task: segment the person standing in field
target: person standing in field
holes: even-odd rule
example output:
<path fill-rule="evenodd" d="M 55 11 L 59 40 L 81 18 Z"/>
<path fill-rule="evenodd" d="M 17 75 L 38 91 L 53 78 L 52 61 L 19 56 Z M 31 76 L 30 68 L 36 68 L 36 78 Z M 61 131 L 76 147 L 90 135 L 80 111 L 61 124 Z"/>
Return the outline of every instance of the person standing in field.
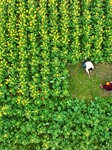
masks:
<path fill-rule="evenodd" d="M 100 84 L 100 86 L 101 88 L 106 90 L 107 91 L 112 91 L 112 81 L 108 82 L 107 81 L 104 85 Z"/>
<path fill-rule="evenodd" d="M 90 78 L 90 74 L 89 74 L 93 69 L 94 71 L 94 66 L 92 62 L 90 61 L 86 61 L 82 64 L 83 68 L 85 68 L 86 71 Z"/>

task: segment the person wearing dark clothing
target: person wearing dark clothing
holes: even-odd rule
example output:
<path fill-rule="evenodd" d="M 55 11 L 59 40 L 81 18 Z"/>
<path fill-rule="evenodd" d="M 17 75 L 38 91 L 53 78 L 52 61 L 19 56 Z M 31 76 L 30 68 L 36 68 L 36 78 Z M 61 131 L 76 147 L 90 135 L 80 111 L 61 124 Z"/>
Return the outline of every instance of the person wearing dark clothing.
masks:
<path fill-rule="evenodd" d="M 107 91 L 112 91 L 112 82 L 106 82 L 105 85 L 100 84 L 100 86 L 101 88 L 106 90 Z"/>

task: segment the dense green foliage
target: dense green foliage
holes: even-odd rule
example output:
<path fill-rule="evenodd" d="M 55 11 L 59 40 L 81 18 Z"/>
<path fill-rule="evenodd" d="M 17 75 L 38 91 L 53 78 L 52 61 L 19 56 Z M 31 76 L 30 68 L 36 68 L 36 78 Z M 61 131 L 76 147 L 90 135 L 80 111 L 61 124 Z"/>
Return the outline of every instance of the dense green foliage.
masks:
<path fill-rule="evenodd" d="M 111 150 L 112 142 L 112 116 L 111 118 L 112 110 L 111 103 L 102 99 L 96 97 L 94 100 L 86 104 L 86 102 L 82 100 L 60 100 L 53 103 L 52 100 L 42 101 L 39 100 L 36 104 L 31 102 L 28 104 L 23 105 L 22 103 L 15 105 L 13 101 L 9 104 L 5 104 L 1 109 L 1 113 L 0 116 L 4 119 L 0 121 L 0 133 L 2 133 L 0 137 L 0 149 L 7 149 L 16 150 L 14 149 L 22 150 L 26 149 L 33 150 L 43 150 L 47 149 L 56 150 L 76 150 L 80 149 L 83 150 L 87 150 L 91 147 L 91 150 Z"/>
<path fill-rule="evenodd" d="M 69 96 L 68 85 L 68 81 L 67 79 L 68 75 L 67 64 L 72 63 L 74 64 L 88 58 L 96 63 L 98 62 L 105 61 L 112 62 L 112 15 L 111 0 L 83 0 L 80 2 L 76 0 L 2 0 L 0 2 L 0 134 L 1 132 L 0 141 L 0 149 L 23 149 L 44 149 L 68 149 L 88 149 L 89 145 L 93 149 L 110 149 L 111 145 L 111 122 L 110 118 L 111 114 L 111 108 L 109 103 L 102 99 L 96 102 L 92 102 L 87 106 L 85 102 L 76 100 L 66 100 L 66 97 Z M 61 102 L 56 102 L 58 98 Z"/>
<path fill-rule="evenodd" d="M 31 99 L 35 100 L 40 97 L 42 99 L 46 99 L 49 97 L 65 97 L 69 95 L 68 89 L 68 83 L 67 79 L 68 73 L 66 66 L 68 62 L 75 64 L 76 62 L 81 61 L 88 58 L 96 63 L 102 61 L 107 61 L 112 62 L 112 28 L 112 9 L 110 0 L 94 0 L 96 1 L 83 0 L 80 2 L 76 0 L 47 0 L 49 1 L 41 0 L 40 1 L 34 0 L 7 0 L 1 0 L 0 5 L 0 18 L 1 16 L 0 25 L 0 89 L 1 87 L 0 96 L 1 99 L 9 99 L 26 100 Z"/>

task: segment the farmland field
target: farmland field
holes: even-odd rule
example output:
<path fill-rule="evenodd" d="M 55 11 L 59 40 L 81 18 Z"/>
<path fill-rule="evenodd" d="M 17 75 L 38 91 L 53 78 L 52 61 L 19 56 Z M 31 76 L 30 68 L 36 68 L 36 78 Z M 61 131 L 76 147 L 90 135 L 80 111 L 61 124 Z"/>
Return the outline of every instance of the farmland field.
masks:
<path fill-rule="evenodd" d="M 112 0 L 41 0 L 1 0 L 0 3 L 0 131 L 1 135 L 0 140 L 0 149 L 6 149 L 13 150 L 17 149 L 28 150 L 26 149 L 44 150 L 48 149 L 55 150 L 75 150 L 79 149 L 86 150 L 91 146 L 91 150 L 98 149 L 104 150 L 106 149 L 110 150 L 112 146 L 111 135 L 112 118 L 111 120 L 112 110 L 111 103 L 112 97 L 108 95 L 102 97 L 100 93 L 99 95 L 96 87 L 96 93 L 85 97 L 89 100 L 83 101 L 84 97 L 78 97 L 77 94 L 73 97 L 75 87 L 72 85 L 72 76 L 76 75 L 69 73 L 73 66 L 74 71 L 77 65 L 87 59 L 91 60 L 96 65 L 106 63 L 112 65 Z M 100 77 L 102 82 L 108 78 L 102 80 L 102 74 L 99 73 L 98 84 Z M 111 72 L 109 72 L 109 80 L 112 79 Z M 68 79 L 70 74 L 71 75 L 71 80 Z M 108 96 L 109 101 L 105 100 Z M 105 72 L 108 70 L 101 69 Z M 79 77 L 76 77 L 78 82 Z M 69 85 L 71 85 L 72 89 L 71 90 Z M 97 83 L 97 76 L 95 80 Z M 68 63 L 70 66 L 68 69 Z"/>

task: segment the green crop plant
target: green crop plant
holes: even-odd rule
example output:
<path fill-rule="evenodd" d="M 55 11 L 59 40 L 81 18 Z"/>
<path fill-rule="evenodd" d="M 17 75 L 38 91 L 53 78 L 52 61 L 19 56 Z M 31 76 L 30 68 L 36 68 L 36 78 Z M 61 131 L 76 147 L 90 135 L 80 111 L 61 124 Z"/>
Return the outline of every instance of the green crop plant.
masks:
<path fill-rule="evenodd" d="M 40 49 L 38 53 L 38 57 L 39 57 L 38 59 L 40 64 L 38 68 L 41 70 L 38 72 L 40 77 L 39 76 L 40 80 L 40 85 L 39 83 L 40 88 L 39 90 L 41 98 L 44 100 L 46 98 L 48 98 L 50 93 L 49 84 L 50 66 L 49 68 L 50 64 L 49 65 L 50 61 L 50 55 L 49 44 L 48 27 L 47 8 L 46 10 L 47 4 L 47 2 L 43 0 L 44 1 L 42 1 L 37 5 L 39 5 L 38 8 L 37 13 L 38 11 L 39 31 L 39 35 L 37 35 L 38 39 L 38 44 L 40 45 L 38 45 Z"/>
<path fill-rule="evenodd" d="M 60 38 L 64 38 L 67 42 L 67 33 L 65 33 L 65 29 L 64 27 L 68 28 L 67 27 L 65 18 L 63 17 L 65 16 L 62 11 L 61 13 L 63 14 L 60 16 L 59 17 L 60 12 L 61 11 L 57 9 L 57 6 L 61 8 L 61 6 L 62 4 L 65 10 L 65 3 L 58 4 L 57 1 L 49 1 L 48 4 L 49 22 L 49 36 L 51 44 L 50 47 L 51 51 L 50 54 L 50 58 L 51 70 L 52 74 L 50 78 L 51 88 L 51 95 L 57 97 L 62 96 L 60 97 L 67 96 L 68 94 L 67 85 L 68 85 L 66 81 L 65 81 L 67 78 L 67 72 L 66 65 L 65 65 L 67 60 L 65 59 L 67 56 L 67 47 L 64 49 L 66 43 L 66 47 L 67 45 L 67 43 L 63 41 L 64 40 Z M 66 69 L 66 73 L 64 72 Z M 58 23 L 59 21 L 59 25 Z M 59 29 L 60 27 L 60 31 Z M 66 28 L 66 32 L 67 30 Z M 61 48 L 61 52 L 60 50 Z"/>
<path fill-rule="evenodd" d="M 0 90 L 1 88 L 0 93 L 0 97 L 1 101 L 5 99 L 5 95 L 7 91 L 5 81 L 5 79 L 7 75 L 7 68 L 6 53 L 6 46 L 7 48 L 6 39 L 6 26 L 5 28 L 6 24 L 6 17 L 7 15 L 5 9 L 6 9 L 6 5 L 5 0 L 1 2 L 0 3 L 0 14 L 1 18 L 0 25 Z"/>
<path fill-rule="evenodd" d="M 102 47 L 103 37 L 104 30 L 103 32 L 104 24 L 104 17 L 103 4 L 103 0 L 95 0 L 97 1 L 92 1 L 90 5 L 91 14 L 92 18 L 91 16 L 92 32 L 91 30 L 92 34 L 91 32 L 92 38 L 91 36 L 92 40 L 92 49 L 91 47 L 92 58 L 91 58 L 94 62 L 99 63 L 97 62 L 103 61 L 103 51 Z"/>
<path fill-rule="evenodd" d="M 104 10 L 103 8 L 104 12 L 104 17 L 103 15 L 104 19 L 104 31 L 103 40 L 104 38 L 103 43 L 104 57 L 106 61 L 111 62 L 112 60 L 112 27 L 111 29 L 112 25 L 112 0 L 106 0 L 105 3 Z"/>
<path fill-rule="evenodd" d="M 66 61 L 68 56 L 68 49 L 69 37 L 68 39 L 69 31 L 69 18 L 68 13 L 69 1 L 67 0 L 66 1 L 62 0 L 61 2 L 60 0 L 59 7 L 59 15 L 60 13 L 59 22 L 59 31 L 60 37 L 59 41 L 60 39 L 60 44 L 59 46 L 61 50 L 61 54 L 60 55 L 61 59 Z"/>
<path fill-rule="evenodd" d="M 80 34 L 81 36 L 80 27 L 80 8 L 79 1 L 75 0 L 70 0 L 68 10 L 69 10 L 68 15 L 69 13 L 69 37 L 68 50 L 69 48 L 68 53 L 69 55 L 68 60 L 73 63 L 75 63 L 81 59 L 81 55 L 80 42 Z"/>
<path fill-rule="evenodd" d="M 19 71 L 18 76 L 19 76 L 18 79 L 19 83 L 18 84 L 18 90 L 17 88 L 18 97 L 22 97 L 27 98 L 29 95 L 28 83 L 30 79 L 29 78 L 28 62 L 28 56 L 27 45 L 28 47 L 27 38 L 27 18 L 26 5 L 25 1 L 23 1 L 19 0 L 17 6 L 18 4 L 18 10 L 17 14 L 19 19 L 17 19 L 18 34 L 17 38 L 18 36 L 17 52 L 15 53 L 18 53 L 18 62 L 19 60 L 18 69 L 18 73 Z"/>
<path fill-rule="evenodd" d="M 68 90 L 68 84 L 67 80 L 68 72 L 66 68 L 66 65 L 68 57 L 69 49 L 68 45 L 70 40 L 69 39 L 69 17 L 68 13 L 69 14 L 68 10 L 69 6 L 69 2 L 68 0 L 66 1 L 63 0 L 59 2 L 59 23 L 58 28 L 60 36 L 60 40 L 59 38 L 60 42 L 59 47 L 61 51 L 60 52 L 60 57 L 59 55 L 60 60 L 60 64 L 59 68 L 61 73 L 61 75 L 60 79 L 62 92 L 60 96 L 63 97 L 63 96 L 67 96 L 69 95 Z"/>
<path fill-rule="evenodd" d="M 35 1 L 31 1 L 29 0 L 28 2 L 28 6 L 26 12 L 27 10 L 28 25 L 27 23 L 28 29 L 28 51 L 29 63 L 28 61 L 29 66 L 28 67 L 30 71 L 30 75 L 31 77 L 29 82 L 30 96 L 34 100 L 36 100 L 40 95 L 40 66 L 41 62 L 39 61 L 41 60 L 39 54 L 40 56 L 40 51 L 41 51 L 39 47 L 39 45 L 37 41 L 39 36 L 39 13 L 37 13 L 37 9 L 38 3 L 35 3 Z"/>
<path fill-rule="evenodd" d="M 7 35 L 5 39 L 7 43 L 6 52 L 5 51 L 6 58 L 5 58 L 7 62 L 7 75 L 5 79 L 5 82 L 7 91 L 5 95 L 5 99 L 7 99 L 7 101 L 11 101 L 13 98 L 13 101 L 15 101 L 17 97 L 17 92 L 19 88 L 19 72 L 18 74 L 19 68 L 19 64 L 18 62 L 19 58 L 18 53 L 19 51 L 17 47 L 18 46 L 17 42 L 18 44 L 18 40 L 17 23 L 18 25 L 17 21 L 17 17 L 16 2 L 11 0 L 6 3 L 7 7 L 6 12 L 7 12 L 6 27 L 6 35 Z M 8 17 L 9 16 L 11 17 Z"/>
<path fill-rule="evenodd" d="M 92 28 L 91 13 L 89 9 L 90 5 L 90 2 L 86 1 L 83 0 L 81 3 L 81 21 L 80 19 L 82 29 L 81 32 L 81 38 L 80 36 L 81 40 L 81 49 L 82 57 L 85 59 L 90 58 L 92 54 L 92 49 L 91 51 L 92 47 L 92 38 L 93 36 L 91 32 Z"/>
<path fill-rule="evenodd" d="M 50 44 L 51 42 L 50 47 L 50 64 L 52 75 L 50 77 L 51 94 L 53 96 L 59 96 L 61 91 L 60 84 L 60 80 L 59 80 L 61 75 L 60 72 L 59 68 L 60 64 L 60 58 L 59 60 L 60 55 L 59 42 L 58 24 L 57 25 L 58 21 L 58 18 L 57 1 L 49 1 L 51 0 L 48 1 L 48 5 L 49 21 L 49 32 Z"/>

